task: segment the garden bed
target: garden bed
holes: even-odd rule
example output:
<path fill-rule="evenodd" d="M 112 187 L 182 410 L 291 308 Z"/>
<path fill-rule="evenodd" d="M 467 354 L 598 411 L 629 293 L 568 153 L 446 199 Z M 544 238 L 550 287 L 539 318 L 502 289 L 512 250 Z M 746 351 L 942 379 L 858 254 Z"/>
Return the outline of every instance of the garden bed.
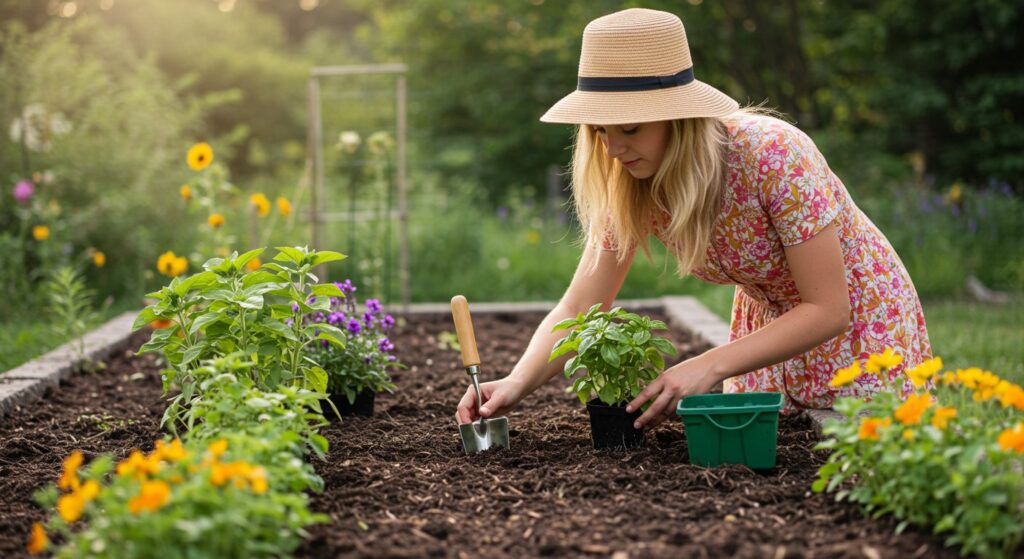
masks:
<path fill-rule="evenodd" d="M 688 465 L 685 436 L 678 422 L 656 429 L 645 448 L 628 452 L 592 450 L 586 413 L 560 378 L 539 390 L 510 416 L 511 450 L 464 457 L 452 413 L 468 382 L 459 357 L 438 335 L 453 330 L 450 315 L 411 316 L 393 335 L 399 359 L 410 367 L 395 374 L 397 392 L 378 396 L 375 417 L 351 418 L 323 429 L 331 444 L 328 462 L 314 462 L 327 490 L 313 496 L 313 509 L 329 514 L 333 522 L 311 528 L 311 537 L 297 552 L 300 557 L 370 556 L 389 557 L 651 556 L 822 557 L 956 557 L 934 538 L 914 531 L 894 536 L 895 521 L 864 519 L 856 507 L 834 503 L 832 496 L 811 494 L 809 488 L 825 454 L 811 450 L 817 439 L 806 417 L 782 418 L 777 468 L 760 474 L 738 465 L 707 469 Z M 126 353 L 112 360 L 106 372 L 72 377 L 40 402 L 0 419 L 0 557 L 21 557 L 31 524 L 45 516 L 29 499 L 35 489 L 58 478 L 62 458 L 75 449 L 83 449 L 87 459 L 100 452 L 113 452 L 119 459 L 136 447 L 146 448 L 159 435 L 158 424 L 165 405 L 161 398 L 159 368 L 154 355 L 133 357 Z M 541 314 L 474 316 L 485 380 L 506 373 L 524 349 Z M 704 349 L 684 332 L 672 331 L 669 336 L 687 357 Z"/>

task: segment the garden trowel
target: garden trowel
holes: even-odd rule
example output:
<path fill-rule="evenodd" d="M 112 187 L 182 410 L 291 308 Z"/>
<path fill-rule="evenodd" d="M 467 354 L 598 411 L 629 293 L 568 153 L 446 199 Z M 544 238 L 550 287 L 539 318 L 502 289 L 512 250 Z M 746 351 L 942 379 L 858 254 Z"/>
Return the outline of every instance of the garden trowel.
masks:
<path fill-rule="evenodd" d="M 467 300 L 463 295 L 457 295 L 451 299 L 451 307 L 457 335 L 461 349 L 462 359 L 467 372 L 470 376 L 476 393 L 476 402 L 478 417 L 482 399 L 478 376 L 481 365 Z M 463 447 L 467 455 L 500 446 L 509 449 L 509 434 L 507 417 L 485 419 L 481 415 L 477 421 L 459 426 Z"/>

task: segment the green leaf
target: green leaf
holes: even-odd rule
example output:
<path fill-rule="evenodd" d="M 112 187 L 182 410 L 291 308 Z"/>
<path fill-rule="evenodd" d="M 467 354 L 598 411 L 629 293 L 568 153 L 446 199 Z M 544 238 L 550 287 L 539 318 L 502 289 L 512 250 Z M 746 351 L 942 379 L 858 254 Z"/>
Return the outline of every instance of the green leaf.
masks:
<path fill-rule="evenodd" d="M 133 322 L 132 331 L 137 330 L 147 325 L 158 318 L 158 317 L 152 307 L 145 307 L 140 313 Z"/>
<path fill-rule="evenodd" d="M 291 262 L 295 264 L 300 264 L 304 255 L 301 249 L 294 247 L 275 247 L 279 252 L 272 260 L 287 262 Z"/>
<path fill-rule="evenodd" d="M 274 405 L 269 401 L 260 397 L 253 397 L 246 400 L 245 404 L 251 407 L 258 409 L 264 409 L 272 407 Z"/>
<path fill-rule="evenodd" d="M 305 374 L 304 383 L 307 388 L 316 392 L 323 393 L 327 391 L 328 375 L 324 369 L 318 366 L 307 368 Z"/>
<path fill-rule="evenodd" d="M 204 271 L 189 277 L 184 280 L 175 287 L 174 292 L 180 296 L 183 296 L 194 289 L 200 290 L 218 282 L 218 279 L 215 273 L 208 271 Z"/>
<path fill-rule="evenodd" d="M 276 288 L 281 288 L 287 286 L 279 275 L 263 270 L 260 270 L 247 274 L 243 277 L 242 284 L 243 288 L 249 288 L 255 285 L 266 284 L 274 284 Z"/>
<path fill-rule="evenodd" d="M 556 342 L 549 357 L 548 362 L 551 362 L 563 355 L 572 351 L 576 350 L 579 344 L 578 340 L 565 337 Z"/>
<path fill-rule="evenodd" d="M 603 360 L 614 368 L 618 368 L 620 364 L 620 358 L 618 353 L 612 344 L 603 344 L 600 349 Z"/>
<path fill-rule="evenodd" d="M 573 327 L 581 323 L 578 317 L 571 318 L 565 319 L 559 322 L 552 328 L 552 332 Z"/>
<path fill-rule="evenodd" d="M 322 332 L 317 335 L 316 339 L 320 339 L 327 340 L 328 342 L 336 347 L 343 349 L 345 348 L 345 344 L 338 338 L 326 332 Z"/>
<path fill-rule="evenodd" d="M 266 248 L 258 248 L 249 251 L 234 259 L 233 263 L 236 268 L 240 270 L 244 269 L 246 264 L 263 253 Z"/>
<path fill-rule="evenodd" d="M 267 318 L 259 322 L 258 326 L 263 328 L 275 334 L 291 341 L 299 341 L 293 329 L 282 322 L 274 319 Z"/>
<path fill-rule="evenodd" d="M 337 286 L 332 283 L 325 283 L 312 286 L 311 291 L 312 295 L 327 297 L 344 297 L 344 293 Z"/>
<path fill-rule="evenodd" d="M 191 335 L 197 332 L 206 325 L 210 323 L 215 322 L 221 319 L 223 315 L 219 313 L 207 313 L 202 315 L 201 315 L 193 321 L 189 328 L 189 334 Z"/>
<path fill-rule="evenodd" d="M 347 256 L 338 252 L 330 251 L 317 251 L 312 261 L 312 265 L 316 266 L 330 262 L 344 260 Z"/>
<path fill-rule="evenodd" d="M 653 337 L 650 342 L 657 350 L 664 354 L 675 356 L 677 354 L 677 350 L 673 344 L 667 339 L 659 337 Z"/>
<path fill-rule="evenodd" d="M 187 349 L 184 353 L 181 364 L 183 366 L 188 364 L 195 360 L 206 350 L 207 344 L 204 342 L 200 342 L 195 345 Z"/>

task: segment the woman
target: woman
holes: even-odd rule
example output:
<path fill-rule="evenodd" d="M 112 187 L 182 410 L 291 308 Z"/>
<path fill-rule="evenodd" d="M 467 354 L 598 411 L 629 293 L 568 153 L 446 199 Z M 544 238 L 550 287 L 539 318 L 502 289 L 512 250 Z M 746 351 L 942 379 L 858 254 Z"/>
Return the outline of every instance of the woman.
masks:
<path fill-rule="evenodd" d="M 908 272 L 884 236 L 856 205 L 809 138 L 796 128 L 757 109 L 739 109 L 735 100 L 695 79 L 682 21 L 670 13 L 631 8 L 592 21 L 584 31 L 577 90 L 559 101 L 540 120 L 547 122 L 580 124 L 574 150 L 572 184 L 575 205 L 586 240 L 581 262 L 563 298 L 539 326 L 522 358 L 506 378 L 481 385 L 484 417 L 503 415 L 560 371 L 566 358 L 548 364 L 550 349 L 565 332 L 552 333 L 552 326 L 600 301 L 608 309 L 622 285 L 638 246 L 647 252 L 647 238 L 653 234 L 675 255 L 681 277 L 692 274 L 708 282 L 737 285 L 733 304 L 730 342 L 667 369 L 627 406 L 628 412 L 653 402 L 635 423 L 638 428 L 655 426 L 671 415 L 682 396 L 707 392 L 722 381 L 726 392 L 768 391 L 785 393 L 784 413 L 804 408 L 829 408 L 837 395 L 869 395 L 881 389 L 880 379 L 868 374 L 840 390 L 829 385 L 836 370 L 891 346 L 904 360 L 889 372 L 894 376 L 932 356 L 922 310 Z M 461 424 L 477 419 L 474 391 L 469 388 L 456 409 Z"/>

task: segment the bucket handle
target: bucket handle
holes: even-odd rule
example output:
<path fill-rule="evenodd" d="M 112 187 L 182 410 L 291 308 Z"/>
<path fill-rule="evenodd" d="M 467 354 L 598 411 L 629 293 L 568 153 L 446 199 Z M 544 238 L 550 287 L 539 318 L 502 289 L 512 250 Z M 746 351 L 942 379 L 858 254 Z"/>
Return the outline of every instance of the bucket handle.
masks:
<path fill-rule="evenodd" d="M 754 413 L 750 419 L 741 425 L 735 426 L 727 426 L 719 424 L 711 414 L 703 414 L 705 418 L 718 428 L 724 430 L 732 431 L 735 430 L 740 430 L 746 428 L 756 420 L 762 412 L 759 411 Z"/>

